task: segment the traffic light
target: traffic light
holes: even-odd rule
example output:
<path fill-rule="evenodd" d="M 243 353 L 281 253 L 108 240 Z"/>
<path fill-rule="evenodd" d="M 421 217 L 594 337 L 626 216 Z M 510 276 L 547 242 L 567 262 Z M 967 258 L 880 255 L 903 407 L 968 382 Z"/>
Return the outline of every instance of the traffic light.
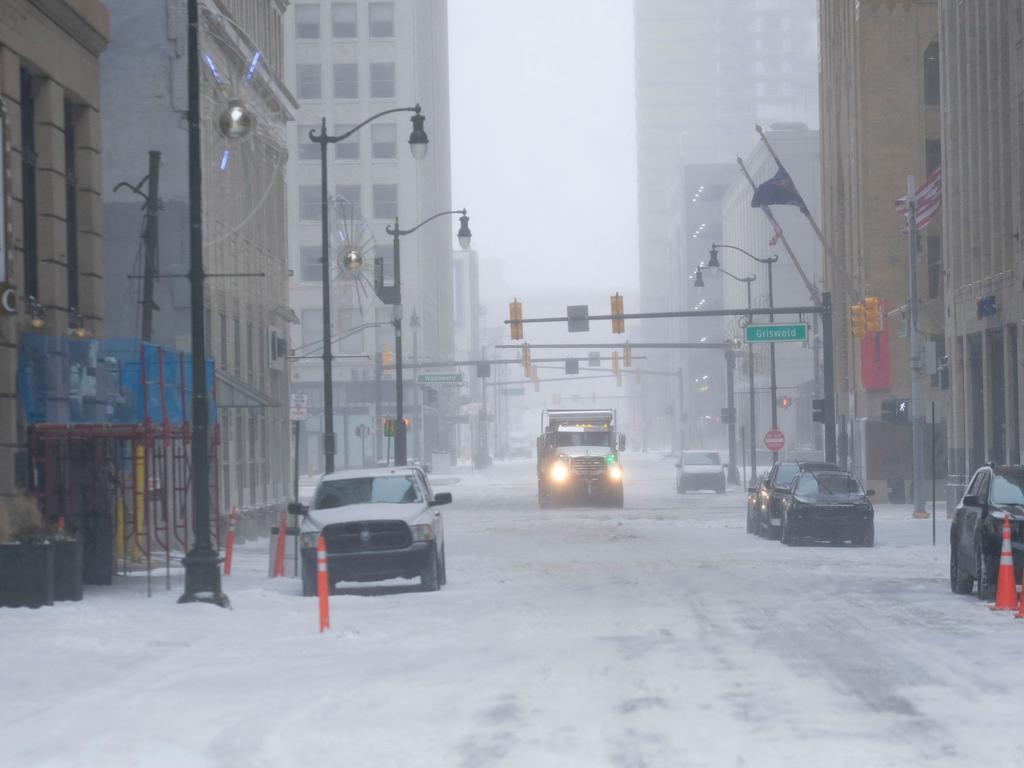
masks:
<path fill-rule="evenodd" d="M 620 367 L 619 352 L 616 350 L 612 352 L 612 372 L 617 375 L 620 373 Z"/>
<path fill-rule="evenodd" d="M 624 301 L 622 296 L 618 292 L 611 297 L 612 333 L 625 333 L 624 310 Z"/>
<path fill-rule="evenodd" d="M 628 343 L 624 345 L 623 354 L 623 367 L 628 368 L 632 366 L 632 352 L 631 345 Z"/>
<path fill-rule="evenodd" d="M 825 399 L 812 399 L 812 421 L 820 423 L 825 423 Z"/>
<path fill-rule="evenodd" d="M 509 305 L 509 315 L 511 323 L 510 328 L 512 340 L 523 340 L 522 305 L 516 298 Z"/>
<path fill-rule="evenodd" d="M 865 329 L 867 333 L 874 333 L 882 330 L 881 303 L 877 297 L 869 296 L 864 299 L 863 303 L 865 319 Z"/>
<path fill-rule="evenodd" d="M 491 364 L 488 362 L 480 362 L 476 364 L 476 373 L 478 378 L 486 378 L 491 376 Z"/>
<path fill-rule="evenodd" d="M 403 422 L 404 428 L 408 431 L 411 425 L 411 419 L 408 417 L 403 417 Z"/>
<path fill-rule="evenodd" d="M 778 398 L 778 406 L 784 409 L 788 409 L 792 404 L 792 398 L 788 396 L 783 396 Z"/>
<path fill-rule="evenodd" d="M 521 348 L 522 354 L 522 362 L 524 369 L 524 376 L 529 377 L 532 369 L 530 353 L 528 344 L 524 343 Z"/>
<path fill-rule="evenodd" d="M 539 376 L 536 370 L 531 368 L 531 376 L 534 384 L 534 388 L 535 392 L 540 392 L 540 381 Z"/>
<path fill-rule="evenodd" d="M 574 375 L 579 374 L 579 361 L 574 358 L 569 358 L 565 360 L 565 373 L 570 375 Z"/>
<path fill-rule="evenodd" d="M 865 308 L 863 304 L 855 304 L 850 306 L 850 318 L 852 335 L 857 338 L 863 337 L 866 333 L 866 319 Z"/>
<path fill-rule="evenodd" d="M 899 398 L 892 398 L 882 402 L 881 415 L 882 420 L 887 422 L 904 424 L 909 423 L 910 411 L 910 404 L 908 400 Z"/>
<path fill-rule="evenodd" d="M 384 425 L 384 435 L 387 437 L 394 437 L 395 433 L 395 427 L 394 420 L 389 417 L 385 417 L 383 427 Z"/>
<path fill-rule="evenodd" d="M 394 353 L 386 343 L 383 348 L 382 355 L 382 363 L 384 367 L 390 367 L 394 366 Z"/>

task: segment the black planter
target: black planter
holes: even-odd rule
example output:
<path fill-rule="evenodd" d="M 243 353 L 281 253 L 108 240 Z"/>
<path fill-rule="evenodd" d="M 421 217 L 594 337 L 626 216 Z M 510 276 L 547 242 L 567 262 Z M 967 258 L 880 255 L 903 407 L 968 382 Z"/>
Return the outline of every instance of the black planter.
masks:
<path fill-rule="evenodd" d="M 10 544 L 0 545 L 0 607 L 30 607 L 35 608 L 54 603 L 54 546 L 46 544 Z"/>
<path fill-rule="evenodd" d="M 53 574 L 54 590 L 54 600 L 60 601 L 64 600 L 77 601 L 81 600 L 83 596 L 83 542 L 79 539 L 53 541 L 54 555 L 54 570 Z"/>

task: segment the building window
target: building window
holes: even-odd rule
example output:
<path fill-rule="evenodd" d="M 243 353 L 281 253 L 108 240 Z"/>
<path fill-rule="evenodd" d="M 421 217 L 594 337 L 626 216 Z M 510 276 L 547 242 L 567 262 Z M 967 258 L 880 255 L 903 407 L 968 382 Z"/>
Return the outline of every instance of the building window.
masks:
<path fill-rule="evenodd" d="M 219 363 L 221 368 L 226 368 L 227 362 L 227 349 L 228 345 L 227 338 L 227 318 L 225 313 L 219 313 L 219 329 L 220 333 L 219 344 Z"/>
<path fill-rule="evenodd" d="M 334 63 L 333 73 L 334 77 L 333 93 L 335 99 L 355 99 L 359 98 L 358 64 L 352 62 Z"/>
<path fill-rule="evenodd" d="M 320 221 L 322 209 L 321 187 L 314 185 L 303 185 L 299 187 L 299 219 L 302 221 Z"/>
<path fill-rule="evenodd" d="M 301 313 L 301 348 L 300 355 L 306 355 L 313 354 L 311 348 L 320 343 L 323 337 L 323 312 L 319 309 L 303 309 Z"/>
<path fill-rule="evenodd" d="M 925 145 L 926 175 L 930 176 L 933 171 L 940 167 L 941 163 L 941 141 L 937 139 L 927 139 Z"/>
<path fill-rule="evenodd" d="M 23 264 L 26 295 L 38 298 L 39 292 L 38 273 L 37 189 L 36 180 L 37 159 L 34 126 L 35 122 L 34 97 L 32 90 L 32 79 L 26 70 L 22 69 L 20 88 L 21 110 L 22 159 L 23 213 Z"/>
<path fill-rule="evenodd" d="M 64 130 L 66 205 L 65 227 L 66 231 L 67 298 L 69 310 L 80 310 L 79 287 L 79 272 L 77 198 L 75 129 L 74 122 L 75 116 L 74 109 L 70 102 L 64 101 Z"/>
<path fill-rule="evenodd" d="M 343 335 L 351 331 L 363 322 L 362 314 L 359 310 L 349 307 L 339 309 L 336 317 L 339 327 L 339 334 Z M 336 344 L 338 354 L 359 354 L 363 352 L 363 333 L 353 333 L 341 339 Z"/>
<path fill-rule="evenodd" d="M 348 204 L 347 211 L 350 211 L 353 217 L 358 217 L 362 216 L 361 201 L 362 190 L 360 185 L 356 184 L 348 184 L 344 185 L 337 185 L 334 193 Z"/>
<path fill-rule="evenodd" d="M 373 187 L 373 215 L 375 219 L 393 219 L 397 217 L 398 213 L 398 188 L 396 184 L 375 184 Z"/>
<path fill-rule="evenodd" d="M 377 38 L 394 37 L 394 26 L 395 8 L 393 2 L 371 2 L 368 7 L 369 29 L 370 38 Z"/>
<path fill-rule="evenodd" d="M 251 385 L 255 380 L 255 365 L 256 361 L 254 328 L 251 322 L 246 325 L 247 357 L 248 380 Z"/>
<path fill-rule="evenodd" d="M 300 249 L 300 280 L 308 282 L 322 282 L 322 246 L 317 245 L 315 246 L 302 246 Z"/>
<path fill-rule="evenodd" d="M 395 64 L 392 62 L 377 62 L 370 64 L 370 76 L 371 80 L 370 85 L 372 98 L 395 98 Z"/>
<path fill-rule="evenodd" d="M 336 160 L 359 160 L 360 156 L 360 147 L 359 132 L 357 132 L 343 141 L 339 142 L 334 145 Z M 342 135 L 351 130 L 354 126 L 350 124 L 346 125 L 335 124 L 334 129 L 334 136 Z"/>
<path fill-rule="evenodd" d="M 297 159 L 300 161 L 315 161 L 320 159 L 320 145 L 310 140 L 310 131 L 319 134 L 320 125 L 311 124 L 300 124 L 298 127 L 297 142 L 298 146 Z"/>
<path fill-rule="evenodd" d="M 296 96 L 300 99 L 317 99 L 321 98 L 321 68 L 319 64 L 296 64 Z"/>
<path fill-rule="evenodd" d="M 349 39 L 357 37 L 357 5 L 353 2 L 336 2 L 332 4 L 332 32 L 334 39 Z"/>
<path fill-rule="evenodd" d="M 383 123 L 371 125 L 372 155 L 373 159 L 395 159 L 397 156 L 396 148 L 397 140 L 397 128 L 395 124 L 391 123 Z"/>
<path fill-rule="evenodd" d="M 939 106 L 941 97 L 940 78 L 939 46 L 937 41 L 933 41 L 927 48 L 924 55 L 924 102 L 926 106 Z"/>
<path fill-rule="evenodd" d="M 320 8 L 318 4 L 304 3 L 296 4 L 295 16 L 296 38 L 301 40 L 316 39 L 320 39 Z"/>
<path fill-rule="evenodd" d="M 233 371 L 238 378 L 241 378 L 241 351 L 242 347 L 241 326 L 240 319 L 236 317 L 232 319 L 233 325 L 233 340 L 234 344 L 233 357 Z"/>

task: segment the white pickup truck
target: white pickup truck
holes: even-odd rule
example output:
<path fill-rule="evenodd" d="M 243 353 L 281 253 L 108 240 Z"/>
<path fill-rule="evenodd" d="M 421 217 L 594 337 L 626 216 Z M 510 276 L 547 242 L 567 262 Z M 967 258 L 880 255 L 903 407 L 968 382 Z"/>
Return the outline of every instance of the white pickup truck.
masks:
<path fill-rule="evenodd" d="M 443 519 L 439 507 L 452 502 L 451 493 L 433 493 L 424 471 L 419 466 L 338 471 L 321 477 L 308 507 L 297 502 L 289 505 L 289 512 L 301 516 L 299 539 L 303 596 L 313 596 L 317 590 L 316 552 L 317 538 L 322 535 L 325 541 L 331 588 L 340 581 L 368 582 L 397 578 L 419 578 L 424 590 L 438 590 L 446 581 Z"/>

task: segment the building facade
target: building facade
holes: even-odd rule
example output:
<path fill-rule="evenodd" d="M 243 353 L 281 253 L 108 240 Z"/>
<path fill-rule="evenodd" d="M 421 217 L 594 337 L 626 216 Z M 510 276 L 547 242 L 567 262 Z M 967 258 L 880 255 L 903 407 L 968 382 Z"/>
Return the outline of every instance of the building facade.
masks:
<path fill-rule="evenodd" d="M 60 337 L 76 327 L 93 336 L 104 333 L 102 191 L 106 185 L 100 160 L 100 56 L 111 37 L 107 10 L 99 0 L 44 2 L 37 0 L 5 0 L 0 13 L 0 109 L 4 135 L 0 147 L 3 178 L 0 282 L 5 300 L 0 313 L 0 496 L 10 496 L 29 485 L 25 424 L 20 422 L 16 384 L 19 338 L 28 330 Z"/>
<path fill-rule="evenodd" d="M 677 213 L 669 210 L 670 191 L 677 164 L 702 164 L 730 161 L 750 143 L 756 122 L 800 121 L 813 125 L 817 119 L 816 50 L 814 0 L 781 0 L 769 3 L 752 0 L 634 0 L 640 291 L 642 309 L 650 311 L 672 306 L 679 301 L 680 281 L 664 279 L 678 272 L 679 253 L 670 250 L 670 222 Z M 646 341 L 669 335 L 666 324 L 648 323 L 642 329 Z M 670 395 L 668 379 L 657 385 L 650 381 L 647 395 L 667 400 Z M 665 422 L 655 441 L 668 446 L 673 429 Z M 680 355 L 668 355 L 668 363 L 673 369 L 683 365 Z"/>
<path fill-rule="evenodd" d="M 1018 464 L 1022 455 L 1021 409 L 1024 398 L 1020 368 L 1024 355 L 1021 327 L 1024 309 L 1021 299 L 1024 215 L 1024 125 L 1020 111 L 1024 96 L 1024 2 L 959 3 L 942 0 L 939 4 L 942 97 L 943 263 L 946 310 L 945 334 L 949 356 L 951 391 L 948 430 L 950 474 L 963 482 L 984 461 Z"/>
<path fill-rule="evenodd" d="M 283 81 L 282 20 L 289 0 L 209 0 L 200 4 L 201 106 L 204 247 L 206 347 L 215 364 L 219 445 L 217 486 L 221 511 L 237 506 L 243 512 L 279 507 L 291 496 L 289 443 L 279 438 L 289 432 L 287 338 L 294 316 L 288 306 L 287 220 L 285 187 L 286 127 L 295 103 Z M 108 337 L 137 338 L 145 334 L 143 287 L 146 272 L 141 241 L 143 218 L 139 195 L 119 182 L 136 185 L 148 174 L 149 152 L 160 151 L 158 228 L 150 342 L 167 348 L 188 351 L 190 343 L 189 265 L 186 18 L 186 0 L 110 0 L 109 6 L 114 37 L 103 65 L 104 143 L 104 222 L 111 236 L 106 240 Z M 235 96 L 243 99 L 256 115 L 256 127 L 246 139 L 230 144 L 217 129 L 217 116 Z"/>
<path fill-rule="evenodd" d="M 300 461 L 305 471 L 315 472 L 323 466 L 323 330 L 320 147 L 307 138 L 325 119 L 328 134 L 338 135 L 382 111 L 421 104 L 430 141 L 427 157 L 415 161 L 407 145 L 411 127 L 408 113 L 399 113 L 374 121 L 347 140 L 328 147 L 328 189 L 332 198 L 343 200 L 346 211 L 371 234 L 366 248 L 382 261 L 384 283 L 393 280 L 394 245 L 385 228 L 398 222 L 406 230 L 438 212 L 452 210 L 448 99 L 447 6 L 445 0 L 400 0 L 384 2 L 318 0 L 294 3 L 285 19 L 286 76 L 298 99 L 297 121 L 289 136 L 289 255 L 291 268 L 290 301 L 301 322 L 292 330 L 291 345 L 295 355 L 291 391 L 308 394 L 311 408 L 300 447 Z M 380 360 L 394 352 L 393 307 L 379 303 L 374 293 L 372 259 L 365 261 L 362 272 L 352 273 L 337 264 L 337 242 L 331 248 L 332 309 L 331 330 L 336 360 L 332 373 L 337 468 L 367 465 L 387 456 L 382 419 L 395 414 L 395 386 L 392 372 L 381 369 Z M 453 287 L 452 243 L 459 219 L 445 217 L 400 240 L 405 362 L 414 361 L 409 337 L 412 314 L 418 318 L 415 353 L 422 359 L 453 360 Z M 409 458 L 449 447 L 453 430 L 443 414 L 453 393 L 418 386 L 412 368 L 406 369 L 405 402 L 410 413 Z"/>
<path fill-rule="evenodd" d="M 895 201 L 906 193 L 908 175 L 914 175 L 920 184 L 939 165 L 942 152 L 938 10 L 936 0 L 914 0 L 910 2 L 824 0 L 819 4 L 823 223 L 828 245 L 824 268 L 824 287 L 831 292 L 834 310 L 835 369 L 840 462 L 848 464 L 872 486 L 898 500 L 905 496 L 910 476 L 910 425 L 884 422 L 882 416 L 885 402 L 910 396 L 910 368 L 906 313 L 909 268 L 904 218 L 895 211 Z M 942 231 L 937 220 L 920 233 L 922 248 L 918 258 L 919 331 L 935 344 L 936 358 L 944 356 L 943 317 Z M 881 333 L 852 338 L 848 308 L 866 296 L 878 296 L 889 314 Z M 938 421 L 945 417 L 943 382 L 937 373 L 927 379 L 922 395 L 926 402 L 936 401 Z"/>

